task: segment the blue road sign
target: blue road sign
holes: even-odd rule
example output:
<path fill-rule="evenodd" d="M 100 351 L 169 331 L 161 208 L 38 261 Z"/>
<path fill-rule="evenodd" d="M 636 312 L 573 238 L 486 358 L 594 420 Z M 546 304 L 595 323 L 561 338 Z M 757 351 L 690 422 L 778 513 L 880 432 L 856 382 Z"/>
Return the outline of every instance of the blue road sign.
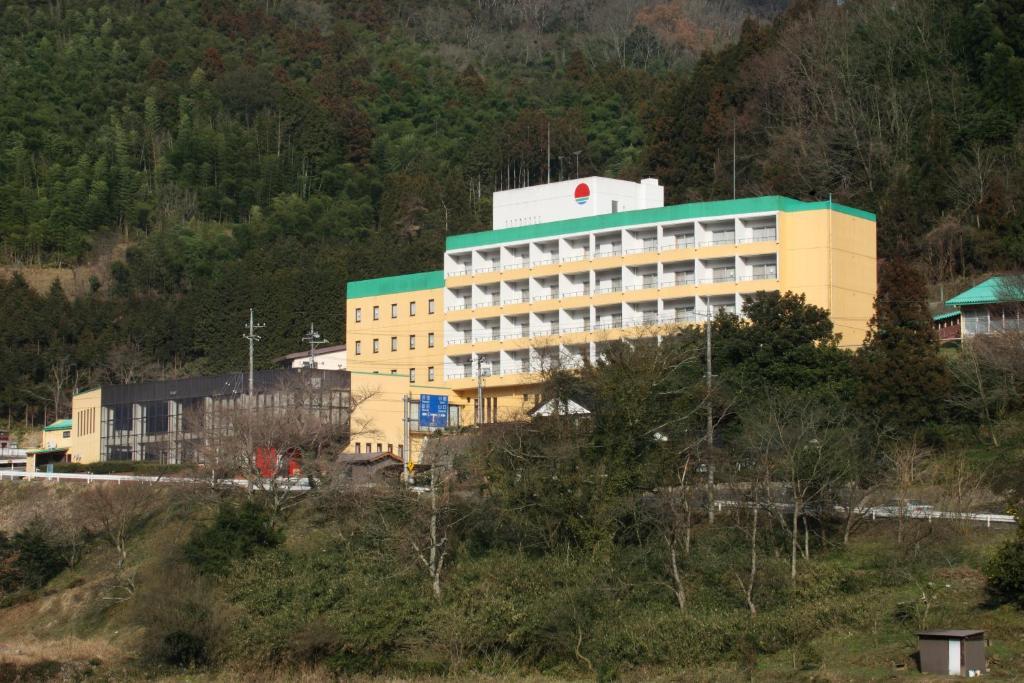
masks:
<path fill-rule="evenodd" d="M 419 398 L 419 428 L 442 429 L 448 426 L 448 397 L 444 395 L 421 394 Z"/>

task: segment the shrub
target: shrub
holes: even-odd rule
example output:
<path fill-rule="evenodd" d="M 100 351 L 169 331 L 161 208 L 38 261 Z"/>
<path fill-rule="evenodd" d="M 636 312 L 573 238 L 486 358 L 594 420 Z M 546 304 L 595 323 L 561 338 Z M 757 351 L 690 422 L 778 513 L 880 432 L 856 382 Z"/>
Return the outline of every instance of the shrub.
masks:
<path fill-rule="evenodd" d="M 93 463 L 58 463 L 54 465 L 54 472 L 61 473 L 121 474 L 136 474 L 144 476 L 162 476 L 180 472 L 190 467 L 186 465 L 165 464 L 146 462 L 122 461 L 106 461 Z"/>
<path fill-rule="evenodd" d="M 218 604 L 215 595 L 206 581 L 187 568 L 180 565 L 173 565 L 144 583 L 134 602 L 135 620 L 146 629 L 141 644 L 142 655 L 151 663 L 189 669 L 214 663 L 226 633 L 226 619 L 223 615 L 224 607 Z"/>
<path fill-rule="evenodd" d="M 266 509 L 250 500 L 240 505 L 225 503 L 221 505 L 216 516 L 209 525 L 197 527 L 184 547 L 185 558 L 202 574 L 227 574 L 233 560 L 250 557 L 255 549 L 261 547 L 268 548 L 276 546 L 283 540 L 281 532 L 274 528 L 270 515 Z"/>
<path fill-rule="evenodd" d="M 1015 604 L 1019 607 L 1024 608 L 1024 536 L 1020 536 L 1004 544 L 987 564 L 985 568 L 988 592 L 996 601 Z"/>
<path fill-rule="evenodd" d="M 66 555 L 58 542 L 47 532 L 42 523 L 36 520 L 10 538 L 0 534 L 0 593 L 12 593 L 22 589 L 37 589 L 42 587 L 67 567 Z"/>

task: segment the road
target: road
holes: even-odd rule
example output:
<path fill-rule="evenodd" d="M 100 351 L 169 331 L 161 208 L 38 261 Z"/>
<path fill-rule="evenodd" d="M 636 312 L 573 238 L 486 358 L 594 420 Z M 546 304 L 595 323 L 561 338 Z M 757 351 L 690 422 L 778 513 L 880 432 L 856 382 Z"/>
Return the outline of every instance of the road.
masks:
<path fill-rule="evenodd" d="M 52 480 L 91 483 L 95 482 L 185 484 L 207 486 L 211 483 L 208 479 L 194 478 L 131 475 L 107 475 L 83 473 L 53 473 L 39 472 L 31 473 L 15 470 L 0 470 L 0 479 L 40 481 Z M 1017 524 L 1016 518 L 1012 515 L 988 513 L 965 513 L 927 509 L 909 509 L 904 512 L 905 518 L 926 519 L 930 520 L 939 519 L 968 520 L 982 523 L 986 526 L 1009 524 Z M 869 507 L 861 507 L 854 510 L 857 514 L 873 520 L 900 517 L 900 512 L 887 505 Z M 306 478 L 296 478 L 286 483 L 278 483 L 277 487 L 295 491 L 307 491 L 311 488 Z M 747 501 L 718 499 L 715 504 L 719 512 L 727 507 L 750 507 L 754 504 Z M 248 480 L 242 479 L 218 480 L 218 484 L 238 486 L 246 489 L 252 485 Z M 792 510 L 792 504 L 774 503 L 773 507 Z M 840 506 L 835 506 L 835 511 L 845 515 L 847 510 Z"/>

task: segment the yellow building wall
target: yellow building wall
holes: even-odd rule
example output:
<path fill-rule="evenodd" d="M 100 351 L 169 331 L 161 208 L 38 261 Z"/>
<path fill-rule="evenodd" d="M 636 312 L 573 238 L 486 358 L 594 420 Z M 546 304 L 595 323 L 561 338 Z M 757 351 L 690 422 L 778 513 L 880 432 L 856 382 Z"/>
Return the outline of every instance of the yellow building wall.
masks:
<path fill-rule="evenodd" d="M 444 289 L 431 289 L 349 299 L 346 305 L 346 347 L 349 371 L 385 374 L 397 373 L 406 377 L 406 383 L 443 386 L 443 351 Z M 410 315 L 410 303 L 416 303 L 415 315 Z M 428 379 L 430 367 L 434 368 L 434 381 Z M 380 315 L 378 320 L 372 319 L 375 307 Z M 415 371 L 415 381 L 409 379 L 410 369 Z M 429 313 L 431 299 L 434 303 L 434 313 Z M 410 348 L 410 340 L 415 337 L 415 348 Z M 378 344 L 378 352 L 373 351 L 374 339 Z M 433 333 L 433 349 L 428 343 Z M 396 346 L 392 351 L 392 337 Z M 393 305 L 396 315 L 392 317 Z M 360 319 L 357 323 L 357 310 Z"/>
<path fill-rule="evenodd" d="M 424 289 L 415 291 L 351 298 L 346 302 L 346 347 L 354 401 L 358 404 L 352 414 L 352 451 L 357 443 L 363 453 L 369 447 L 372 451 L 392 449 L 397 454 L 404 443 L 403 398 L 418 399 L 420 394 L 445 394 L 453 404 L 465 404 L 444 381 L 444 289 Z M 410 423 L 410 456 L 413 463 L 418 462 L 424 436 L 415 423 Z M 410 348 L 410 337 L 415 337 L 415 348 Z M 373 352 L 374 340 L 378 341 L 378 352 Z M 415 302 L 415 315 L 409 308 Z M 378 319 L 373 318 L 376 306 Z M 433 347 L 429 344 L 433 333 Z M 395 351 L 391 345 L 395 337 Z"/>
<path fill-rule="evenodd" d="M 595 306 L 630 301 L 719 295 L 765 289 L 803 293 L 809 303 L 828 309 L 844 347 L 858 346 L 863 342 L 872 312 L 876 286 L 876 227 L 873 221 L 829 208 L 778 213 L 776 242 L 763 250 L 777 252 L 778 280 L 707 283 L 663 287 L 656 291 L 643 290 L 596 293 L 579 297 L 579 303 L 568 297 L 559 301 L 558 307 Z M 426 368 L 435 367 L 434 393 L 448 393 L 450 400 L 464 405 L 462 422 L 468 425 L 476 422 L 476 378 L 444 379 L 444 322 L 502 315 L 515 315 L 552 307 L 545 301 L 444 312 L 444 287 L 401 293 L 348 299 L 346 312 L 349 367 L 353 372 L 388 374 L 393 370 L 403 375 L 412 396 L 412 385 L 426 385 Z M 453 276 L 444 281 L 448 288 L 626 265 L 724 257 L 750 252 L 754 244 L 733 244 L 614 256 L 598 256 L 580 261 Z M 519 418 L 535 406 L 542 376 L 537 373 L 484 377 L 485 420 L 505 420 Z M 476 342 L 447 349 L 452 354 L 488 353 L 562 343 L 573 344 L 660 333 L 656 330 L 632 328 L 569 334 L 558 339 L 534 338 Z M 383 443 L 401 443 L 401 388 L 394 382 L 382 401 L 368 404 L 365 412 L 386 428 Z M 435 347 L 429 350 L 423 341 L 429 332 L 435 333 Z M 417 301 L 417 317 L 408 316 L 408 302 Z M 417 350 L 408 350 L 409 334 L 417 335 Z M 426 314 L 429 299 L 435 300 L 435 314 Z M 416 382 L 408 381 L 408 368 L 416 368 Z M 398 337 L 398 351 L 391 351 L 391 336 Z M 398 304 L 397 318 L 391 318 L 391 304 Z M 379 352 L 373 353 L 373 339 L 378 339 Z M 372 319 L 375 305 L 379 312 L 379 320 Z M 361 310 L 361 320 L 356 322 L 356 309 Z"/>
<path fill-rule="evenodd" d="M 814 210 L 779 214 L 779 260 L 780 290 L 805 294 L 809 303 L 828 309 L 836 332 L 842 335 L 842 345 L 848 347 L 862 345 L 872 315 L 876 284 L 876 227 L 875 222 L 836 211 Z"/>
<path fill-rule="evenodd" d="M 91 463 L 100 461 L 101 412 L 101 388 L 76 394 L 72 400 L 72 415 L 73 425 L 70 450 L 73 463 Z"/>

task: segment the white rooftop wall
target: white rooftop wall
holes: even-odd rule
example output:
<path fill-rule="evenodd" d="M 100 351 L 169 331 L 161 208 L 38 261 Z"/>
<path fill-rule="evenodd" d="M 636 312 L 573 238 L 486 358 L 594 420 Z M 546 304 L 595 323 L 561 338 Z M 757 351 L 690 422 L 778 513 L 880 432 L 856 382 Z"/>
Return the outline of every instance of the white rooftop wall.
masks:
<path fill-rule="evenodd" d="M 492 201 L 492 225 L 494 230 L 576 218 L 664 206 L 664 189 L 655 178 L 645 179 L 639 183 L 596 176 L 550 183 L 542 185 L 495 192 Z"/>

